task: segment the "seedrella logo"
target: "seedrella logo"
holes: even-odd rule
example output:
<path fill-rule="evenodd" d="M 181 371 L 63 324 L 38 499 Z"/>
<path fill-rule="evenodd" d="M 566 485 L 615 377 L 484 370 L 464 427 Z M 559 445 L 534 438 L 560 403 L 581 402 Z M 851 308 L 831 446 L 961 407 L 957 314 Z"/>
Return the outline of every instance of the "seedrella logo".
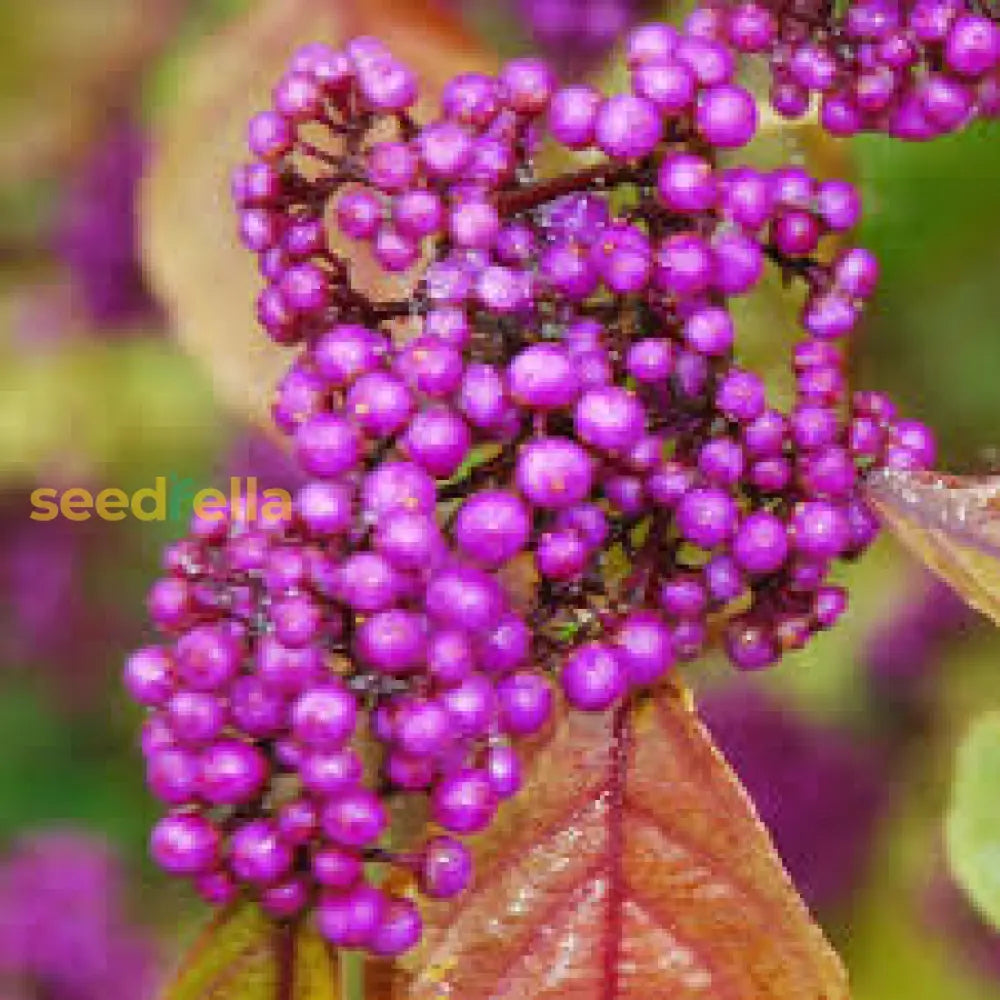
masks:
<path fill-rule="evenodd" d="M 213 487 L 201 487 L 194 480 L 172 474 L 155 477 L 152 485 L 130 491 L 110 486 L 97 491 L 82 487 L 55 488 L 42 486 L 31 493 L 31 520 L 50 521 L 60 518 L 80 522 L 93 518 L 113 522 L 122 521 L 129 517 L 146 522 L 160 521 L 185 524 L 194 514 L 208 521 L 222 520 L 230 510 L 242 509 L 248 520 L 282 520 L 291 513 L 292 501 L 290 493 L 282 488 L 262 487 L 256 477 L 230 477 L 227 491 Z"/>

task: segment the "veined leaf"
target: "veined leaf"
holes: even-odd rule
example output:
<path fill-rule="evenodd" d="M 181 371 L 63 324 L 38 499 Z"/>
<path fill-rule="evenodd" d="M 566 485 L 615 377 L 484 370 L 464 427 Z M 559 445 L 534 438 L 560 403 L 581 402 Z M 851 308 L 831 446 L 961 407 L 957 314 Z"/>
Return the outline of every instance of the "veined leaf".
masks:
<path fill-rule="evenodd" d="M 248 159 L 245 143 L 247 121 L 270 103 L 270 92 L 297 46 L 314 40 L 337 44 L 362 33 L 378 35 L 420 75 L 427 108 L 448 78 L 462 71 L 494 69 L 493 63 L 432 0 L 263 0 L 247 15 L 203 43 L 177 71 L 178 90 L 155 135 L 155 156 L 143 196 L 143 253 L 157 294 L 169 309 L 180 343 L 208 368 L 221 398 L 232 408 L 265 424 L 274 385 L 289 363 L 290 352 L 272 344 L 255 321 L 255 301 L 261 285 L 252 255 L 238 244 L 236 214 L 229 200 L 229 178 L 234 167 Z M 348 249 L 356 282 L 370 291 L 376 287 L 391 297 L 402 297 L 409 290 L 395 278 L 392 285 L 355 245 Z"/>
<path fill-rule="evenodd" d="M 476 842 L 476 883 L 458 903 L 428 905 L 426 942 L 410 964 L 412 977 L 398 986 L 395 1000 L 652 1000 L 846 1000 L 849 992 L 842 966 L 798 898 L 746 796 L 679 691 L 667 691 L 646 702 L 602 715 L 568 714 L 530 757 L 523 792 L 504 807 L 494 828 Z"/>
<path fill-rule="evenodd" d="M 869 478 L 868 496 L 877 511 L 896 537 L 922 561 L 954 588 L 963 599 L 977 610 L 1000 623 L 1000 476 L 982 477 L 947 476 L 935 473 L 886 472 Z"/>
<path fill-rule="evenodd" d="M 952 872 L 970 899 L 992 925 L 1000 929 L 1000 798 L 997 794 L 997 779 L 1000 774 L 1000 710 L 986 714 L 975 722 L 959 748 L 956 773 L 947 825 L 947 849 Z"/>

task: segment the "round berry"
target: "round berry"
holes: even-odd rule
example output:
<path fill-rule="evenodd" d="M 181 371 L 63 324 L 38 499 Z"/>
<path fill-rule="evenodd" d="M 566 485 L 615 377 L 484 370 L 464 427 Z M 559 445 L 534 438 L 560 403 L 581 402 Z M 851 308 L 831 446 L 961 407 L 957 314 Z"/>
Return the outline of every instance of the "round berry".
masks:
<path fill-rule="evenodd" d="M 569 655 L 562 669 L 561 682 L 567 698 L 573 707 L 586 711 L 604 711 L 619 700 L 626 693 L 629 677 L 623 654 L 616 647 L 598 642 L 592 642 L 582 646 Z"/>

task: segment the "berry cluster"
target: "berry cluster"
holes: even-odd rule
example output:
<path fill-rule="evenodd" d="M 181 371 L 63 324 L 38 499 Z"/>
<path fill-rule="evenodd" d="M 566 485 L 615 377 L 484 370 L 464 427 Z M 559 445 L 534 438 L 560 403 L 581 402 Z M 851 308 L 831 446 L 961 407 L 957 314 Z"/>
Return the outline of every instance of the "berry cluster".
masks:
<path fill-rule="evenodd" d="M 977 0 L 861 0 L 838 6 L 828 0 L 707 0 L 693 16 L 691 27 L 707 38 L 727 40 L 739 52 L 767 54 L 773 74 L 772 105 L 780 115 L 795 119 L 806 113 L 815 94 L 819 96 L 822 127 L 835 136 L 850 136 L 863 131 L 881 131 L 900 139 L 922 141 L 957 130 L 976 117 L 994 118 L 1000 115 L 1000 13 Z"/>
<path fill-rule="evenodd" d="M 525 628 L 504 613 L 497 584 L 479 598 L 496 601 L 494 630 L 477 644 L 473 632 L 477 578 L 441 572 L 424 616 L 405 610 L 399 597 L 415 587 L 414 571 L 441 543 L 433 520 L 434 482 L 414 466 L 391 462 L 368 476 L 357 494 L 341 483 L 314 481 L 299 491 L 294 520 L 235 511 L 221 520 L 196 520 L 190 536 L 167 550 L 167 574 L 153 586 L 148 603 L 152 620 L 175 643 L 138 650 L 127 663 L 126 681 L 133 698 L 152 709 L 142 737 L 150 789 L 176 811 L 157 826 L 151 843 L 156 860 L 170 872 L 194 876 L 201 895 L 215 903 L 226 903 L 242 885 L 253 887 L 267 911 L 279 919 L 297 915 L 319 890 L 318 922 L 326 938 L 340 946 L 365 945 L 382 954 L 394 954 L 412 944 L 419 932 L 419 914 L 408 899 L 389 899 L 363 882 L 363 864 L 383 860 L 415 875 L 425 893 L 442 899 L 461 890 L 471 875 L 467 850 L 446 836 L 431 839 L 419 854 L 394 856 L 377 848 L 389 817 L 376 789 L 367 789 L 358 720 L 367 715 L 372 735 L 386 746 L 379 784 L 411 792 L 433 789 L 433 817 L 446 829 L 465 834 L 484 827 L 501 797 L 516 791 L 519 773 L 505 734 L 531 731 L 545 721 L 552 695 L 537 676 L 515 671 L 526 651 Z M 510 666 L 495 689 L 475 666 L 495 650 Z M 347 554 L 366 531 L 360 524 L 378 525 L 376 546 Z"/>
<path fill-rule="evenodd" d="M 498 76 L 460 75 L 444 89 L 439 117 L 421 127 L 410 114 L 418 94 L 413 74 L 374 39 L 357 39 L 340 52 L 315 44 L 299 51 L 248 135 L 254 159 L 233 178 L 242 242 L 257 255 L 264 282 L 257 313 L 270 338 L 297 351 L 274 399 L 273 416 L 309 478 L 288 514 L 195 519 L 189 537 L 172 547 L 148 605 L 166 643 L 135 653 L 125 675 L 134 698 L 151 709 L 144 740 L 151 788 L 172 808 L 153 833 L 153 854 L 165 869 L 194 878 L 205 898 L 223 902 L 245 885 L 278 918 L 312 908 L 329 942 L 395 955 L 417 941 L 421 919 L 410 895 L 392 897 L 366 879 L 373 864 L 439 898 L 459 893 L 472 874 L 461 836 L 481 831 L 520 781 L 514 741 L 540 732 L 553 713 L 555 677 L 570 708 L 601 712 L 659 681 L 677 661 L 697 658 L 717 630 L 737 668 L 760 669 L 838 620 L 847 595 L 826 580 L 833 563 L 862 553 L 877 529 L 859 494 L 859 476 L 870 467 L 924 468 L 934 460 L 931 435 L 876 393 L 847 393 L 841 347 L 875 286 L 876 262 L 865 250 L 830 247 L 860 214 L 855 189 L 790 168 L 768 172 L 719 165 L 718 152 L 744 146 L 756 129 L 756 103 L 733 79 L 736 61 L 725 43 L 651 24 L 629 35 L 630 92 L 608 97 L 585 85 L 560 86 L 543 60 L 510 61 Z M 769 265 L 804 286 L 803 339 L 793 350 L 795 404 L 782 413 L 761 377 L 737 364 L 731 301 L 754 290 Z M 387 796 L 423 795 L 442 834 L 421 845 L 386 844 Z M 397 301 L 360 288 L 352 266 L 364 257 L 411 292 Z M 586 167 L 539 177 L 536 152 L 545 144 L 590 154 Z"/>

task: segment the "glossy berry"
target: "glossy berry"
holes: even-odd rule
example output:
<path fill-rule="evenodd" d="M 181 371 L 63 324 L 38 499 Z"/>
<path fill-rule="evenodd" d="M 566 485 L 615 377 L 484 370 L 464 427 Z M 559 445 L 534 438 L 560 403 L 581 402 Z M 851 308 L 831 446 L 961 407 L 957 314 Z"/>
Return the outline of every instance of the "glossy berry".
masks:
<path fill-rule="evenodd" d="M 584 646 L 571 653 L 562 669 L 561 676 L 562 685 L 567 698 L 574 707 L 587 711 L 601 711 L 608 708 L 624 695 L 628 684 L 628 673 L 621 653 L 611 646 L 595 642 Z"/>

